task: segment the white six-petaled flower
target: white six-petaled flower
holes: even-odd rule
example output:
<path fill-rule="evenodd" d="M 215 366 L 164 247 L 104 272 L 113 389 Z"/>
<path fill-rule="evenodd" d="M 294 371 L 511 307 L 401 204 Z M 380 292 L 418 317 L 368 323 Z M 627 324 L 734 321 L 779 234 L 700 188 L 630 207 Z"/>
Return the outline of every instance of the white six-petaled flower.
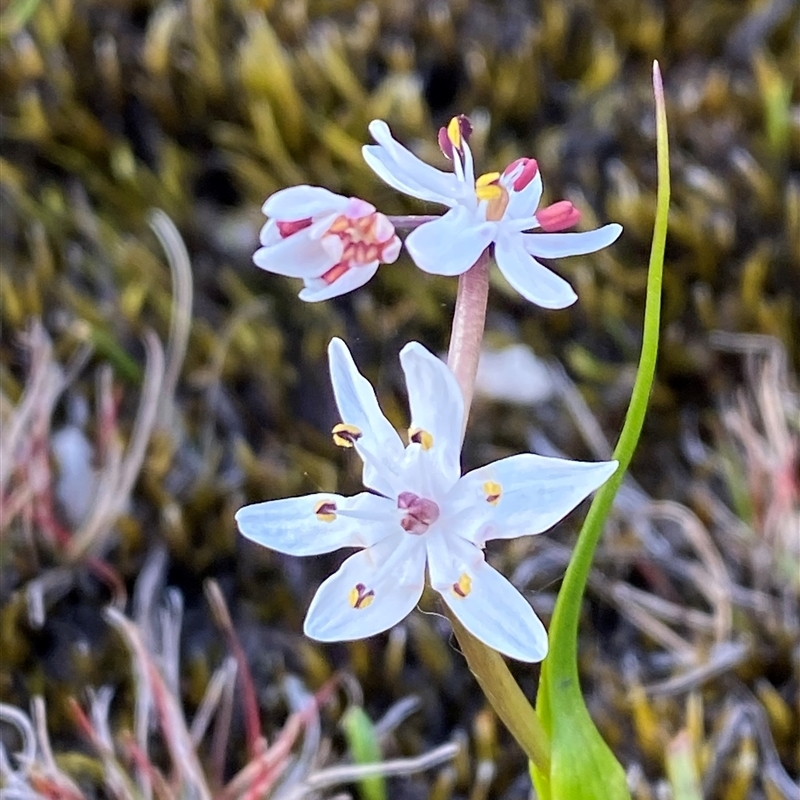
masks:
<path fill-rule="evenodd" d="M 378 119 L 368 126 L 377 144 L 364 146 L 362 150 L 365 160 L 381 179 L 394 188 L 412 197 L 449 206 L 450 210 L 441 217 L 423 224 L 410 233 L 404 244 L 416 264 L 426 272 L 443 275 L 459 275 L 471 267 L 491 244 L 496 262 L 508 282 L 527 299 L 542 307 L 557 309 L 571 305 L 577 298 L 570 284 L 539 262 L 536 257 L 553 258 L 591 253 L 609 245 L 617 239 L 623 229 L 617 224 L 610 224 L 593 231 L 574 233 L 561 233 L 578 221 L 579 213 L 570 202 L 561 201 L 542 209 L 538 208 L 542 193 L 542 179 L 534 159 L 516 159 L 502 173 L 494 172 L 475 177 L 473 157 L 467 141 L 471 127 L 465 116 L 455 118 L 440 131 L 439 142 L 444 154 L 453 162 L 453 173 L 443 172 L 422 161 L 394 139 L 387 124 Z"/>
<path fill-rule="evenodd" d="M 305 288 L 298 294 L 301 299 L 311 302 L 328 299 L 356 289 L 372 278 L 381 263 L 393 263 L 399 255 L 401 243 L 390 220 L 362 199 L 342 197 L 321 187 L 301 185 L 280 190 L 269 197 L 261 209 L 268 218 L 260 233 L 261 248 L 253 255 L 254 263 L 267 271 L 304 280 Z"/>
<path fill-rule="evenodd" d="M 430 582 L 463 625 L 485 644 L 513 658 L 531 662 L 543 659 L 547 651 L 547 633 L 529 604 L 510 582 L 486 562 L 483 550 L 486 541 L 539 533 L 554 525 L 616 471 L 616 462 L 588 463 L 523 454 L 507 457 L 461 476 L 460 459 L 464 406 L 461 391 L 450 369 L 418 343 L 406 344 L 400 355 L 408 391 L 411 419 L 407 446 L 380 409 L 372 386 L 358 371 L 344 342 L 333 338 L 328 349 L 335 399 L 343 421 L 332 429 L 335 443 L 356 449 L 363 460 L 363 483 L 371 491 L 348 497 L 326 492 L 245 506 L 235 514 L 239 529 L 248 538 L 274 550 L 296 556 L 320 554 L 346 547 L 360 548 L 316 592 L 305 621 L 305 634 L 320 641 L 353 640 L 377 634 L 400 622 L 416 605 L 423 591 L 427 564 Z"/>

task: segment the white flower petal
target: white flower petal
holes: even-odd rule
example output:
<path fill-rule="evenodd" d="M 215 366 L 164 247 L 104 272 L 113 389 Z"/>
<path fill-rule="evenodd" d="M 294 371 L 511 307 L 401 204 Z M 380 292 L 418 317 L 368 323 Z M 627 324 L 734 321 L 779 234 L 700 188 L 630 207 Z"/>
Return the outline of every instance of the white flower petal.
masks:
<path fill-rule="evenodd" d="M 366 547 L 379 542 L 396 531 L 398 526 L 395 503 L 382 497 L 365 492 L 352 497 L 345 497 L 330 493 L 320 493 L 299 497 L 282 499 L 244 506 L 234 515 L 240 532 L 249 539 L 279 552 L 297 556 L 313 555 L 330 552 L 345 547 Z M 321 508 L 324 513 L 317 515 L 321 504 L 330 504 Z"/>
<path fill-rule="evenodd" d="M 299 294 L 299 298 L 307 302 L 317 302 L 345 294 L 358 288 L 367 283 L 376 274 L 380 261 L 375 261 L 369 263 L 352 267 L 330 284 L 321 279 L 307 280 L 306 286 Z"/>
<path fill-rule="evenodd" d="M 274 245 L 281 241 L 283 237 L 280 234 L 277 221 L 273 219 L 269 219 L 262 227 L 260 231 L 259 239 L 262 246 L 267 247 Z"/>
<path fill-rule="evenodd" d="M 474 191 L 475 182 L 474 163 L 473 155 L 467 141 L 463 139 L 464 160 L 463 164 L 464 184 Z"/>
<path fill-rule="evenodd" d="M 340 261 L 343 250 L 341 241 L 336 237 L 325 237 L 325 246 L 317 239 L 312 239 L 304 229 L 268 247 L 258 248 L 253 257 L 254 264 L 267 271 L 284 276 L 309 278 L 318 277 Z"/>
<path fill-rule="evenodd" d="M 493 649 L 508 656 L 524 662 L 540 662 L 547 655 L 548 643 L 546 630 L 528 602 L 507 579 L 486 563 L 483 552 L 472 544 L 456 537 L 434 536 L 428 540 L 428 562 L 431 584 L 436 589 L 459 620 L 474 636 Z M 455 586 L 459 589 L 464 596 L 456 592 Z"/>
<path fill-rule="evenodd" d="M 420 199 L 452 205 L 463 190 L 463 186 L 453 174 L 441 171 L 424 162 L 394 139 L 387 124 L 381 120 L 376 120 L 369 124 L 370 132 L 379 145 L 367 145 L 362 148 L 362 153 L 367 163 L 382 180 L 400 191 Z"/>
<path fill-rule="evenodd" d="M 328 348 L 331 378 L 336 403 L 344 423 L 356 426 L 361 432 L 361 436 L 355 441 L 355 446 L 364 461 L 363 481 L 366 486 L 386 495 L 396 496 L 401 489 L 396 483 L 404 453 L 404 446 L 397 432 L 381 411 L 371 384 L 359 372 L 345 343 L 340 338 L 332 338 Z"/>
<path fill-rule="evenodd" d="M 504 218 L 509 220 L 530 218 L 532 228 L 536 223 L 532 216 L 537 209 L 541 198 L 543 187 L 541 174 L 538 172 L 525 188 L 520 191 L 515 191 L 509 187 L 509 202 L 504 213 Z"/>
<path fill-rule="evenodd" d="M 542 307 L 550 309 L 562 309 L 577 301 L 577 296 L 569 283 L 535 260 L 526 252 L 521 239 L 522 234 L 510 233 L 498 238 L 495 244 L 495 258 L 499 268 L 508 282 L 528 300 Z"/>
<path fill-rule="evenodd" d="M 546 258 L 553 258 L 587 254 L 597 251 L 613 243 L 618 238 L 622 231 L 620 224 L 612 223 L 592 231 L 567 233 L 543 233 L 523 234 L 524 249 L 531 255 Z"/>
<path fill-rule="evenodd" d="M 514 538 L 547 530 L 564 517 L 592 492 L 602 485 L 616 470 L 617 462 L 583 462 L 541 456 L 528 453 L 505 458 L 468 473 L 462 477 L 448 495 L 445 508 L 448 517 L 459 528 L 455 532 L 479 546 L 483 546 L 487 540 Z"/>
<path fill-rule="evenodd" d="M 375 145 L 364 145 L 362 149 L 362 156 L 370 168 L 375 172 L 378 177 L 390 186 L 404 194 L 429 202 L 433 202 L 449 206 L 454 205 L 456 201 L 450 196 L 431 191 L 420 184 L 399 168 L 382 147 Z"/>
<path fill-rule="evenodd" d="M 461 274 L 473 266 L 485 249 L 491 243 L 496 230 L 496 222 L 478 222 L 476 211 L 460 206 L 450 210 L 440 218 L 422 225 L 411 232 L 405 241 L 406 248 L 418 267 L 431 274 L 452 276 Z"/>
<path fill-rule="evenodd" d="M 302 185 L 285 188 L 273 194 L 265 201 L 262 207 L 262 213 L 277 220 L 284 221 L 296 221 L 309 218 L 322 213 L 340 212 L 345 209 L 349 201 L 346 197 L 334 193 L 322 187 Z"/>
<path fill-rule="evenodd" d="M 304 625 L 306 635 L 319 641 L 346 641 L 368 637 L 388 629 L 406 617 L 418 602 L 423 590 L 426 556 L 424 542 L 421 538 L 402 533 L 349 557 L 338 571 L 324 581 L 313 598 Z M 372 593 L 368 602 L 355 607 L 351 604 L 353 591 L 361 584 L 363 594 Z"/>
<path fill-rule="evenodd" d="M 442 487 L 446 492 L 461 474 L 460 461 L 464 408 L 463 395 L 456 379 L 451 370 L 439 359 L 418 343 L 412 342 L 405 345 L 400 353 L 400 359 L 405 376 L 411 414 L 411 429 L 421 429 L 432 436 L 432 444 L 428 452 L 433 457 L 448 486 Z"/>

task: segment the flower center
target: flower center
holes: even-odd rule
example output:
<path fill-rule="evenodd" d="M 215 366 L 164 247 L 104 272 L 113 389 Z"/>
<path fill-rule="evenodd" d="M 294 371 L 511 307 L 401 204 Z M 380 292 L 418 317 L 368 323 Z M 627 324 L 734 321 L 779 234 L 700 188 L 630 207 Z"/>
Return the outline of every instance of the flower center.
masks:
<path fill-rule="evenodd" d="M 325 283 L 331 284 L 352 268 L 371 264 L 377 261 L 388 263 L 393 262 L 399 254 L 401 243 L 395 232 L 394 226 L 386 216 L 376 211 L 373 206 L 357 198 L 351 198 L 343 212 L 336 217 L 321 238 L 332 236 L 338 238 L 342 244 L 342 255 L 340 261 L 320 276 Z M 279 235 L 285 239 L 312 226 L 315 220 L 310 217 L 297 220 L 277 221 Z"/>
<path fill-rule="evenodd" d="M 503 217 L 509 202 L 509 194 L 507 190 L 500 182 L 500 172 L 490 172 L 477 177 L 475 184 L 475 193 L 478 200 L 487 201 L 486 212 L 486 221 L 499 221 Z"/>
<path fill-rule="evenodd" d="M 433 523 L 439 518 L 440 512 L 438 505 L 433 501 L 419 496 L 412 492 L 404 491 L 398 495 L 398 508 L 406 512 L 401 519 L 401 526 L 406 532 L 416 535 L 424 534 Z"/>
<path fill-rule="evenodd" d="M 379 261 L 390 264 L 397 256 L 401 244 L 395 235 L 395 228 L 385 215 L 375 211 L 372 206 L 354 199 L 352 203 L 353 209 L 336 217 L 324 236 L 336 236 L 341 240 L 343 248 L 341 260 L 320 277 L 327 283 L 331 284 L 351 268 L 363 266 Z"/>

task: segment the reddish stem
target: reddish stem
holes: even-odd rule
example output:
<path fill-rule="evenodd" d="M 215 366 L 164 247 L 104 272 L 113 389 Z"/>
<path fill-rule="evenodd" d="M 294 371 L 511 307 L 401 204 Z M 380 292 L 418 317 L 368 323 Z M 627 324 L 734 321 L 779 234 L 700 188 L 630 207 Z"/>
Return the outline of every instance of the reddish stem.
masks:
<path fill-rule="evenodd" d="M 410 231 L 428 222 L 438 219 L 440 215 L 409 215 L 407 216 L 387 216 L 387 219 L 393 224 L 396 229 Z"/>
<path fill-rule="evenodd" d="M 487 248 L 481 255 L 473 266 L 459 277 L 458 289 L 447 361 L 457 380 L 464 396 L 464 427 L 465 427 L 472 399 L 484 329 L 488 295 L 490 256 Z"/>

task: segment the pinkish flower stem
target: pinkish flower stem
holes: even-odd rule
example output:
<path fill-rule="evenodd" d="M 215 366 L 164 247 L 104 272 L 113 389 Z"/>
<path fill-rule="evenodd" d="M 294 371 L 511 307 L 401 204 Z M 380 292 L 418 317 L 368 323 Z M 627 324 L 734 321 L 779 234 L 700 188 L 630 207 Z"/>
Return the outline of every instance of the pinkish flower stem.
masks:
<path fill-rule="evenodd" d="M 387 216 L 387 219 L 393 224 L 396 229 L 403 231 L 410 231 L 420 226 L 425 223 L 438 219 L 440 215 L 409 215 L 407 216 Z"/>
<path fill-rule="evenodd" d="M 528 757 L 544 775 L 548 775 L 550 766 L 550 741 L 537 714 L 512 676 L 502 656 L 473 636 L 445 606 L 444 610 L 451 622 L 455 634 L 470 668 L 490 704 Z M 471 404 L 483 337 L 487 304 L 491 256 L 487 249 L 468 271 L 460 275 L 448 355 L 448 365 L 454 373 L 462 390 L 465 406 L 464 423 L 465 427 Z"/>
<path fill-rule="evenodd" d="M 490 258 L 489 251 L 485 250 L 473 266 L 459 277 L 458 288 L 447 361 L 459 384 L 463 394 L 465 407 L 464 422 L 465 428 L 471 404 L 484 330 L 488 295 Z"/>

